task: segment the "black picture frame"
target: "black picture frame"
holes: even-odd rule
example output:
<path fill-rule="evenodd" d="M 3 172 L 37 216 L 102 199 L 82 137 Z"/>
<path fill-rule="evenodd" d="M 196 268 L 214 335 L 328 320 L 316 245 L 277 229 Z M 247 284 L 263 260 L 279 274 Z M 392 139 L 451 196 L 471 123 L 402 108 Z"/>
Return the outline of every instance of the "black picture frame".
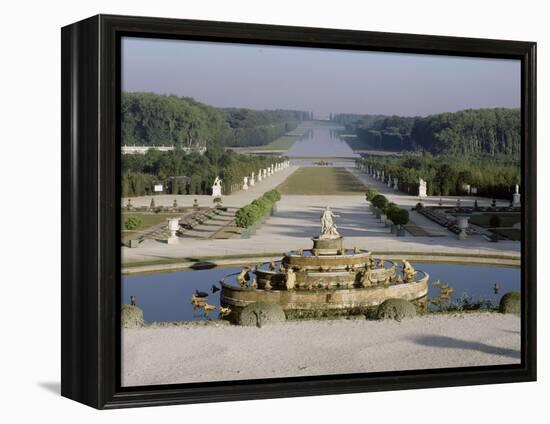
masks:
<path fill-rule="evenodd" d="M 98 15 L 62 28 L 62 111 L 62 350 L 61 394 L 96 409 L 332 394 L 387 390 L 536 381 L 536 42 L 527 42 L 265 25 L 140 17 Z M 497 366 L 291 378 L 136 387 L 121 387 L 120 380 L 120 197 L 119 170 L 120 38 L 125 35 L 174 39 L 201 40 L 325 48 L 517 59 L 521 61 L 522 200 L 521 297 L 522 313 L 522 356 L 520 365 Z"/>

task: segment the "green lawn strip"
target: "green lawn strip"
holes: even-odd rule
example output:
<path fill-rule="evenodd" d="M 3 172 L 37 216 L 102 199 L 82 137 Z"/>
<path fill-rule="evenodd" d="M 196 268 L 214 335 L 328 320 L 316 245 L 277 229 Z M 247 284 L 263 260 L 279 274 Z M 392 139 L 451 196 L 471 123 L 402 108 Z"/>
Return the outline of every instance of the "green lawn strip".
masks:
<path fill-rule="evenodd" d="M 352 174 L 344 168 L 324 167 L 302 167 L 293 173 L 290 177 L 277 187 L 281 194 L 298 195 L 332 195 L 355 194 L 364 194 L 366 189 L 363 183 Z"/>

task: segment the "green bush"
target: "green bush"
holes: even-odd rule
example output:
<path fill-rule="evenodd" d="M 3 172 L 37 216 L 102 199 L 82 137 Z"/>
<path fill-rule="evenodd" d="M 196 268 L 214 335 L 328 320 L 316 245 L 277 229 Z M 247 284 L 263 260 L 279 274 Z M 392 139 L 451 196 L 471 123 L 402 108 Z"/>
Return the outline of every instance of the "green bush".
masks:
<path fill-rule="evenodd" d="M 248 228 L 253 225 L 269 213 L 273 207 L 276 201 L 280 200 L 281 196 L 277 190 L 272 190 L 267 192 L 261 197 L 255 200 L 250 204 L 239 209 L 236 214 L 236 225 L 240 228 Z"/>
<path fill-rule="evenodd" d="M 388 201 L 386 197 L 380 194 L 378 194 L 371 201 L 374 206 L 381 210 L 385 210 L 389 202 Z"/>
<path fill-rule="evenodd" d="M 122 304 L 121 307 L 121 324 L 123 328 L 136 328 L 140 327 L 144 324 L 143 311 L 139 307 L 126 304 Z"/>
<path fill-rule="evenodd" d="M 499 305 L 499 312 L 506 314 L 520 314 L 521 310 L 521 297 L 520 292 L 513 291 L 505 294 L 501 299 Z"/>
<path fill-rule="evenodd" d="M 407 210 L 399 208 L 398 208 L 391 210 L 391 217 L 389 214 L 388 216 L 394 224 L 399 225 L 406 225 L 409 221 L 409 214 Z"/>
<path fill-rule="evenodd" d="M 264 216 L 269 213 L 273 205 L 273 202 L 268 199 L 267 197 L 263 196 L 262 197 L 255 200 L 251 203 L 251 204 L 256 206 L 260 212 L 260 216 Z"/>
<path fill-rule="evenodd" d="M 270 190 L 263 195 L 263 197 L 265 197 L 273 203 L 278 202 L 281 198 L 281 194 L 276 190 Z"/>
<path fill-rule="evenodd" d="M 256 223 L 260 216 L 260 212 L 257 206 L 251 204 L 243 207 L 238 210 L 236 214 L 236 223 L 237 227 L 242 228 L 247 228 L 251 227 L 255 223 Z"/>
<path fill-rule="evenodd" d="M 392 319 L 398 321 L 400 321 L 404 319 L 413 318 L 416 316 L 416 307 L 410 302 L 403 299 L 396 298 L 392 299 L 388 299 L 379 305 L 376 315 L 377 319 L 383 320 L 384 319 Z"/>
<path fill-rule="evenodd" d="M 376 195 L 380 194 L 379 193 L 376 189 L 368 188 L 366 192 L 366 196 L 367 200 L 372 201 Z"/>
<path fill-rule="evenodd" d="M 124 224 L 125 229 L 128 230 L 135 230 L 140 227 L 143 223 L 141 219 L 139 217 L 131 215 L 126 220 Z"/>
<path fill-rule="evenodd" d="M 286 321 L 286 317 L 282 308 L 279 304 L 275 304 L 263 302 L 255 302 L 244 307 L 239 316 L 238 323 L 244 326 L 254 326 L 261 327 L 265 325 L 278 324 L 282 323 Z"/>

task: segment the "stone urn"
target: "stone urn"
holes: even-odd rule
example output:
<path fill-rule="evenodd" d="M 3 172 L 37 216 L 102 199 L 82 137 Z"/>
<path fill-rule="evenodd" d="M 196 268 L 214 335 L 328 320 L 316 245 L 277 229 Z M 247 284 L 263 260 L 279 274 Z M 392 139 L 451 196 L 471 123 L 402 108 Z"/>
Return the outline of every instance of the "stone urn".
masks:
<path fill-rule="evenodd" d="M 469 226 L 468 219 L 469 221 L 469 216 L 465 215 L 460 215 L 459 217 L 458 215 L 458 220 L 457 227 L 458 227 L 460 231 L 456 237 L 460 240 L 464 240 L 468 237 L 466 231 Z"/>
<path fill-rule="evenodd" d="M 179 243 L 179 239 L 176 235 L 176 234 L 179 229 L 179 224 L 180 218 L 169 218 L 168 221 L 168 230 L 169 230 L 171 234 L 167 241 L 168 244 L 177 244 Z"/>

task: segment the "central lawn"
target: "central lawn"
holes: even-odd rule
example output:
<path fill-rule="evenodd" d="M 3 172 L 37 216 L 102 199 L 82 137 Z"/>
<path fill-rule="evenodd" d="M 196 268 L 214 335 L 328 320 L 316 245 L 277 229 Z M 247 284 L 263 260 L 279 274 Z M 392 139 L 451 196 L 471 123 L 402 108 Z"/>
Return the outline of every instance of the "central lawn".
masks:
<path fill-rule="evenodd" d="M 297 136 L 292 136 L 284 135 L 269 143 L 265 145 L 261 146 L 257 146 L 251 147 L 255 150 L 261 150 L 265 151 L 278 150 L 285 151 L 289 149 L 294 143 L 297 139 Z"/>
<path fill-rule="evenodd" d="M 328 195 L 351 194 L 364 194 L 367 188 L 352 174 L 344 168 L 328 167 L 302 167 L 293 173 L 290 177 L 276 188 L 281 194 L 304 195 Z"/>

